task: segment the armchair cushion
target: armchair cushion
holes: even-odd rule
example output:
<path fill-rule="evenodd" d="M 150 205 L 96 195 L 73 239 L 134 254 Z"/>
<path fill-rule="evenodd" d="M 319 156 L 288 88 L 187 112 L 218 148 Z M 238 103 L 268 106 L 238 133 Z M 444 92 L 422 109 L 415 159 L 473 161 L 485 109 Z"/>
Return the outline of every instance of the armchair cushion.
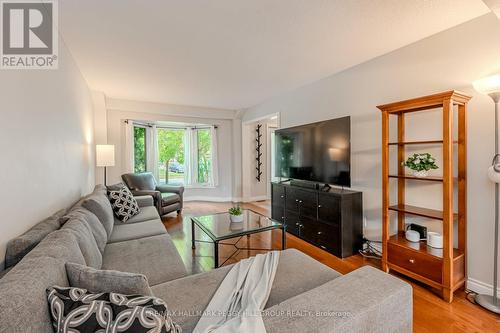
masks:
<path fill-rule="evenodd" d="M 165 206 L 172 205 L 170 204 L 176 203 L 181 201 L 181 197 L 177 194 L 173 193 L 161 193 L 162 201 L 162 207 Z"/>

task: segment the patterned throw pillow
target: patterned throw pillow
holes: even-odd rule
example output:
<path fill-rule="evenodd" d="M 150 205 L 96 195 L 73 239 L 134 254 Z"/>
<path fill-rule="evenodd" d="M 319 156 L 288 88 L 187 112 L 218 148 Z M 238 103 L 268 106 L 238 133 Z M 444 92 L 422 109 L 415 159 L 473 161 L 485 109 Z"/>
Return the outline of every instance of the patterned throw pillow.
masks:
<path fill-rule="evenodd" d="M 118 219 L 123 222 L 127 222 L 131 218 L 139 213 L 140 211 L 138 204 L 133 195 L 127 187 L 123 186 L 121 189 L 109 191 L 108 194 L 109 199 L 114 212 Z"/>
<path fill-rule="evenodd" d="M 177 333 L 181 333 L 182 329 L 170 319 L 166 303 L 157 297 L 134 295 L 130 296 L 114 293 L 91 294 L 84 289 L 76 288 L 64 288 L 55 286 L 47 289 L 47 294 L 54 331 L 59 333 L 74 332 L 126 332 Z"/>

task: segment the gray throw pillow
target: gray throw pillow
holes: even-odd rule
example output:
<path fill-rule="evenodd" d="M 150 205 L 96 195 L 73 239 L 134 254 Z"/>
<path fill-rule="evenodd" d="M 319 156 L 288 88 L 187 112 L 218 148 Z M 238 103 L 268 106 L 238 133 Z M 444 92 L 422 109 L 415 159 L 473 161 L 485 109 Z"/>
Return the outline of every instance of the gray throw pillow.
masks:
<path fill-rule="evenodd" d="M 49 234 L 54 231 L 59 229 L 61 225 L 61 220 L 65 213 L 65 209 L 59 211 L 35 225 L 23 234 L 9 241 L 6 247 L 5 262 L 5 269 L 15 265 L 20 261 L 37 245 Z"/>
<path fill-rule="evenodd" d="M 111 270 L 100 270 L 74 263 L 68 262 L 66 264 L 66 270 L 70 286 L 85 289 L 95 293 L 108 293 L 110 292 L 128 295 L 143 295 L 152 296 L 153 294 L 145 275 L 135 273 L 123 272 Z"/>
<path fill-rule="evenodd" d="M 68 214 L 63 217 L 68 220 L 73 218 L 83 220 L 87 222 L 91 229 L 95 239 L 98 247 L 101 253 L 104 253 L 104 250 L 107 243 L 107 235 L 106 231 L 104 227 L 95 214 L 88 210 L 82 207 L 73 208 Z"/>
<path fill-rule="evenodd" d="M 107 196 L 106 189 L 102 190 L 96 187 L 96 190 L 82 202 L 82 206 L 90 211 L 95 214 L 104 227 L 106 231 L 108 239 L 109 240 L 113 229 L 114 221 L 114 216 L 112 208 Z"/>

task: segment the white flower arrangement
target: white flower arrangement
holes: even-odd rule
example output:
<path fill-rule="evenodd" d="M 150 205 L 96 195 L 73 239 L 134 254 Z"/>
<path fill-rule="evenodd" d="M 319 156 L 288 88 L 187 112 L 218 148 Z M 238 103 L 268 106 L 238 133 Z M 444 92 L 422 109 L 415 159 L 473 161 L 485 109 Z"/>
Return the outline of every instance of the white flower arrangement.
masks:
<path fill-rule="evenodd" d="M 417 153 L 410 156 L 409 156 L 405 162 L 402 162 L 402 165 L 407 167 L 412 170 L 419 172 L 420 171 L 428 171 L 432 169 L 438 169 L 438 166 L 435 164 L 436 160 L 429 153 L 425 153 L 417 154 Z"/>

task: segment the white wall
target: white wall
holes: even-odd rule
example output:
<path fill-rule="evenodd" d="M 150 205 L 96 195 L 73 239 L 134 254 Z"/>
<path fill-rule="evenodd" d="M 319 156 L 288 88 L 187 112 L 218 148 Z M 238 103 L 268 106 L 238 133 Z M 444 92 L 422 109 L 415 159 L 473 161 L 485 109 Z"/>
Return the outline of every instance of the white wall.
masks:
<path fill-rule="evenodd" d="M 1 153 L 0 174 L 1 193 L 0 208 L 2 219 L 0 226 L 0 267 L 2 269 L 6 243 L 28 229 L 34 224 L 58 210 L 67 207 L 92 189 L 94 182 L 93 114 L 90 93 L 86 84 L 65 45 L 60 41 L 59 62 L 59 70 L 0 70 L 0 107 L 2 118 L 0 125 L 0 149 Z"/>
<path fill-rule="evenodd" d="M 247 110 L 242 121 L 281 111 L 281 126 L 285 127 L 348 115 L 352 116 L 352 174 L 353 188 L 363 191 L 365 216 L 368 220 L 368 230 L 374 230 L 376 235 L 380 236 L 381 196 L 381 118 L 377 105 L 451 89 L 461 90 L 474 96 L 469 105 L 468 134 L 469 153 L 468 165 L 468 262 L 469 288 L 480 290 L 492 285 L 494 202 L 494 185 L 487 180 L 486 170 L 490 163 L 494 150 L 494 106 L 490 99 L 473 91 L 471 81 L 500 71 L 500 21 L 492 14 L 481 17 L 398 50 L 278 97 Z M 440 192 L 428 187 L 423 187 L 409 199 L 432 206 L 438 205 L 441 200 Z M 419 130 L 415 135 L 420 135 L 424 138 L 430 135 L 438 135 L 439 122 L 421 120 Z"/>
<path fill-rule="evenodd" d="M 226 110 L 155 103 L 106 99 L 107 115 L 107 132 L 108 144 L 115 144 L 116 166 L 108 168 L 108 184 L 120 182 L 125 158 L 123 145 L 124 137 L 123 120 L 128 119 L 150 121 L 164 121 L 218 125 L 218 146 L 219 186 L 212 188 L 185 188 L 185 200 L 224 201 L 233 201 L 233 168 L 234 164 L 233 157 L 233 149 L 237 149 L 233 137 L 233 119 L 236 113 L 230 110 Z"/>

